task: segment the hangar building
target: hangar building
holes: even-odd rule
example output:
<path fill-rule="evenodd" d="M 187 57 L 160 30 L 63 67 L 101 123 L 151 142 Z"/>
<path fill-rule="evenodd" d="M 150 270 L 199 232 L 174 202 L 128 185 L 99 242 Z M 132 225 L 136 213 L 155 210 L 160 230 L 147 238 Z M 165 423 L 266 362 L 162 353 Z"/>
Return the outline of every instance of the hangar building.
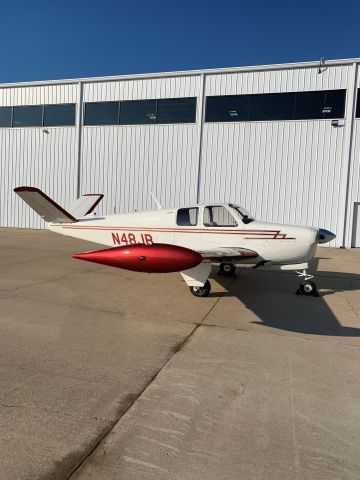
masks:
<path fill-rule="evenodd" d="M 259 219 L 317 226 L 334 231 L 338 236 L 330 245 L 341 247 L 360 246 L 360 130 L 359 59 L 341 60 L 209 70 L 11 84 L 0 84 L 0 226 L 11 227 L 44 228 L 44 223 L 12 191 L 15 186 L 30 185 L 39 187 L 63 206 L 69 205 L 80 193 L 105 193 L 99 214 L 156 208 L 149 193 L 153 191 L 165 207 L 207 201 L 226 201 L 240 203 Z"/>

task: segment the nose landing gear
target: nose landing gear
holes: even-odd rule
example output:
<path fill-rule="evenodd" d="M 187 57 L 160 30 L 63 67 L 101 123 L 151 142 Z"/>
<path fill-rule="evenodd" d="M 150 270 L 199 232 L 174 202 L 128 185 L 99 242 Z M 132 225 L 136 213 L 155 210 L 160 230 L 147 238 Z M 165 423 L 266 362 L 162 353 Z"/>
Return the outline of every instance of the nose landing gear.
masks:
<path fill-rule="evenodd" d="M 302 271 L 303 272 L 297 271 L 296 272 L 299 278 L 304 280 L 300 283 L 298 290 L 295 293 L 298 295 L 303 295 L 319 297 L 317 290 L 316 284 L 312 281 L 310 280 L 314 278 L 314 276 L 307 273 L 307 269 Z"/>

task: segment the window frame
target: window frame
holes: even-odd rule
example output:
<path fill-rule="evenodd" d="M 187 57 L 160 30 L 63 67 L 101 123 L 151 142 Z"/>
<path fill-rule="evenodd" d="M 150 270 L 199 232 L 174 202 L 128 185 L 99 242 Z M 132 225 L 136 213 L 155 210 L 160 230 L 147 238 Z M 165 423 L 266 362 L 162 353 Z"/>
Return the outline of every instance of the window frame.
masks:
<path fill-rule="evenodd" d="M 212 95 L 206 96 L 205 103 L 205 123 L 238 123 L 271 122 L 306 121 L 323 120 L 344 119 L 347 97 L 347 89 L 334 89 L 332 90 L 318 90 L 291 92 L 281 92 L 246 94 L 230 95 Z M 293 95 L 292 114 L 287 116 L 291 116 L 294 118 L 274 118 L 252 119 L 251 102 L 251 98 L 256 97 L 261 98 L 262 94 L 267 97 L 282 95 L 287 96 Z M 236 98 L 248 98 L 248 102 L 242 102 L 244 106 L 247 103 L 248 107 L 248 111 L 241 114 L 242 118 L 238 120 L 234 118 L 228 118 L 224 119 L 219 115 L 220 119 L 217 120 L 214 114 L 213 119 L 209 119 L 208 106 L 211 99 L 219 98 L 217 99 L 225 98 L 229 99 L 234 96 L 234 105 L 236 102 Z M 299 109 L 302 103 L 297 103 L 298 96 L 308 94 L 316 96 L 316 94 L 322 94 L 322 101 L 323 105 L 321 113 L 312 116 L 301 118 L 297 118 L 297 104 Z M 325 108 L 327 101 L 327 96 L 332 94 L 341 96 L 341 101 L 343 102 L 340 107 L 341 111 L 341 115 L 335 115 L 326 116 Z M 337 114 L 339 109 L 335 98 L 332 105 Z M 221 99 L 219 101 L 221 111 Z M 231 110 L 229 108 L 229 115 Z"/>
<path fill-rule="evenodd" d="M 77 123 L 77 103 L 72 102 L 70 103 L 60 103 L 44 104 L 26 105 L 0 106 L 2 108 L 11 109 L 11 120 L 10 125 L 4 126 L 0 125 L 0 129 L 7 128 L 15 129 L 24 128 L 43 128 L 72 127 L 76 127 Z M 45 111 L 46 107 L 51 106 L 49 107 L 56 106 L 64 106 L 67 105 L 72 105 L 74 108 L 74 124 L 65 124 L 59 123 L 55 125 L 46 125 L 44 121 L 45 117 Z M 41 108 L 41 124 L 31 125 L 14 125 L 15 113 L 15 109 L 20 108 L 26 108 L 29 107 L 34 107 Z"/>

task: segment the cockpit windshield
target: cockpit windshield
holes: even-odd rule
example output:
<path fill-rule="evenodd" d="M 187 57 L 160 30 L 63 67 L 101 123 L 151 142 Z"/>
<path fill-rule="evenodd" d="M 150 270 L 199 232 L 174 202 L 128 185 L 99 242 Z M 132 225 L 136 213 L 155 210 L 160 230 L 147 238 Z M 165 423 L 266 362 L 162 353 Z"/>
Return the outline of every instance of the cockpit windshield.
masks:
<path fill-rule="evenodd" d="M 229 204 L 230 207 L 235 210 L 239 213 L 242 219 L 242 222 L 245 224 L 251 223 L 254 219 L 252 215 L 247 210 L 240 206 L 232 204 Z"/>

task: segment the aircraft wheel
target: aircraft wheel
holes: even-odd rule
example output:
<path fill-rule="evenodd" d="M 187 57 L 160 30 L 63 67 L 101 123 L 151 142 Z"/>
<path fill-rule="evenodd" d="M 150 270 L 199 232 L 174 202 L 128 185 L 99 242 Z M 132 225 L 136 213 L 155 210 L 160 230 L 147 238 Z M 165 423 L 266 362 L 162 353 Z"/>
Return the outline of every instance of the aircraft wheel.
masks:
<path fill-rule="evenodd" d="M 234 264 L 230 263 L 222 263 L 220 264 L 219 273 L 221 275 L 225 275 L 230 276 L 235 274 L 235 270 L 236 268 Z"/>
<path fill-rule="evenodd" d="M 299 293 L 303 295 L 312 296 L 318 296 L 317 291 L 317 289 L 315 283 L 311 281 L 306 281 L 302 283 L 301 283 L 299 287 Z"/>
<path fill-rule="evenodd" d="M 203 287 L 195 287 L 193 286 L 189 287 L 191 293 L 195 296 L 200 297 L 204 297 L 208 296 L 211 290 L 211 285 L 209 281 L 210 280 L 207 280 L 204 285 Z"/>

